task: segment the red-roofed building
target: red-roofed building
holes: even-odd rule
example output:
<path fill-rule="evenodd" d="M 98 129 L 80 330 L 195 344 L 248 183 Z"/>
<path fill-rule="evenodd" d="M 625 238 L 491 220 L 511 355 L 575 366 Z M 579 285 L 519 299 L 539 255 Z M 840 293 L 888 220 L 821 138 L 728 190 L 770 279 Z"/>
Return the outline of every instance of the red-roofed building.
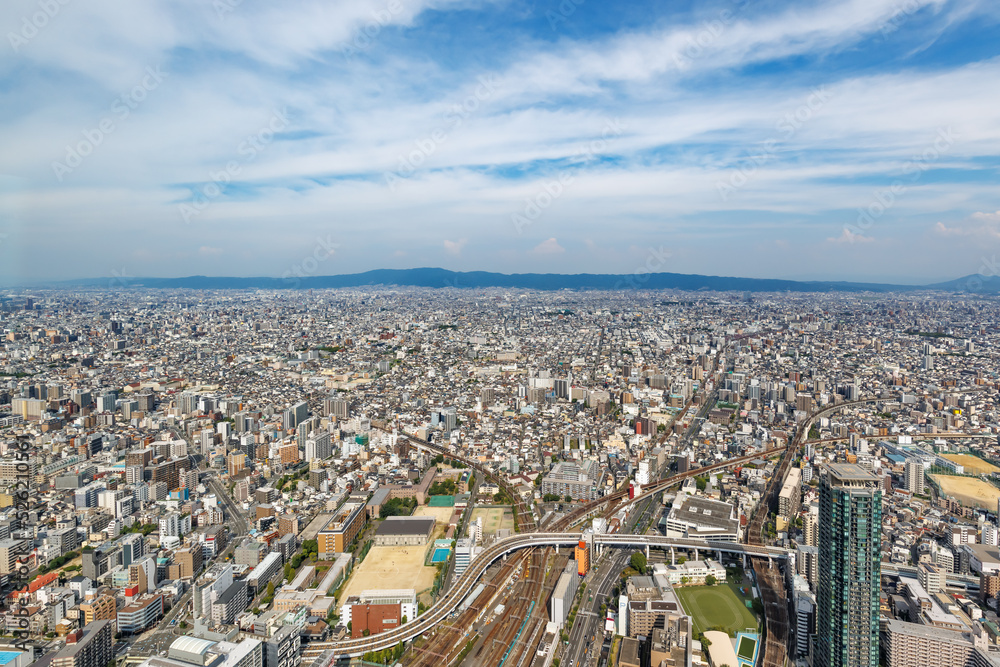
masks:
<path fill-rule="evenodd" d="M 50 572 L 50 573 L 38 576 L 34 580 L 30 582 L 26 588 L 12 593 L 9 597 L 16 598 L 25 595 L 29 595 L 34 593 L 44 587 L 58 581 L 58 573 L 54 572 Z"/>

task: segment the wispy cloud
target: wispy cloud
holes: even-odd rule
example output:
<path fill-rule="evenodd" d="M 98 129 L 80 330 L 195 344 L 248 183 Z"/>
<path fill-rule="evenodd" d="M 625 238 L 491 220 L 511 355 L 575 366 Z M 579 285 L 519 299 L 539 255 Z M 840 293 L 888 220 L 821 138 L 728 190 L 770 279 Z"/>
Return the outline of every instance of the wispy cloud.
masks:
<path fill-rule="evenodd" d="M 855 233 L 846 228 L 844 228 L 841 235 L 838 237 L 831 237 L 827 238 L 827 243 L 840 244 L 845 244 L 868 243 L 873 242 L 874 238 L 859 233 Z"/>
<path fill-rule="evenodd" d="M 76 0 L 65 5 L 36 36 L 0 60 L 0 173 L 18 174 L 16 187 L 0 187 L 0 223 L 66 235 L 86 224 L 91 232 L 79 248 L 53 248 L 38 235 L 10 234 L 27 269 L 56 266 L 70 278 L 147 251 L 149 274 L 281 272 L 307 254 L 317 236 L 331 233 L 353 252 L 338 256 L 336 271 L 370 269 L 364 258 L 389 240 L 413 259 L 437 255 L 499 271 L 530 270 L 540 261 L 570 271 L 585 256 L 607 272 L 632 270 L 628 247 L 713 243 L 725 236 L 726 271 L 765 276 L 778 261 L 802 261 L 801 271 L 840 271 L 844 258 L 807 257 L 802 248 L 857 245 L 902 237 L 930 252 L 945 235 L 956 250 L 940 264 L 960 270 L 959 246 L 998 227 L 976 214 L 998 209 L 994 173 L 1000 165 L 1000 94 L 983 83 L 1000 79 L 1000 47 L 991 34 L 1000 10 L 987 0 L 910 0 L 901 18 L 898 0 L 816 0 L 805 3 L 738 3 L 688 12 L 651 2 L 641 27 L 621 27 L 590 3 L 581 3 L 554 33 L 543 8 L 527 8 L 515 19 L 490 0 L 360 0 L 348 3 L 287 2 L 277 5 L 226 0 L 227 12 L 195 0 L 127 3 Z M 957 139 L 880 219 L 878 233 L 829 235 L 880 189 L 901 178 L 941 127 L 954 127 Z M 116 99 L 126 99 L 154 63 L 170 75 L 60 183 L 51 166 L 86 139 Z M 509 217 L 563 176 L 573 182 L 538 222 L 516 234 Z M 441 137 L 399 189 L 389 192 L 382 179 L 428 137 Z M 250 160 L 242 151 L 279 108 L 289 121 Z M 9 0 L 0 14 L 12 32 L 38 7 L 37 0 Z M 715 186 L 751 164 L 755 171 L 735 197 L 722 201 Z M 184 227 L 177 208 L 211 185 L 211 203 Z M 670 270 L 706 271 L 697 253 L 676 253 Z M 822 111 L 799 123 L 804 101 L 815 90 L 825 91 Z M 123 229 L 142 231 L 128 243 L 107 242 Z M 623 131 L 603 137 L 608 119 L 620 119 Z M 482 78 L 501 81 L 482 102 Z M 480 101 L 474 113 L 454 114 L 469 99 Z M 567 239 L 590 238 L 600 253 Z M 202 248 L 227 248 L 220 256 Z"/>

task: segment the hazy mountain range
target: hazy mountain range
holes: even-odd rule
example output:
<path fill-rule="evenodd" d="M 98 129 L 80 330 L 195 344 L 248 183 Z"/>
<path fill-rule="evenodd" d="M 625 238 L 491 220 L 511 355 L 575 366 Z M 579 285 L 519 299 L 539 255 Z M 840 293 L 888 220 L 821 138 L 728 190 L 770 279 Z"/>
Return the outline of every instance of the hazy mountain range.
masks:
<path fill-rule="evenodd" d="M 896 292 L 933 291 L 988 294 L 1000 294 L 1000 277 L 969 276 L 946 282 L 926 285 L 907 285 L 838 281 L 806 281 L 712 276 L 670 273 L 633 274 L 543 274 L 537 273 L 507 274 L 477 271 L 459 272 L 438 268 L 416 268 L 412 269 L 378 269 L 361 273 L 325 276 L 251 277 L 217 277 L 195 276 L 175 278 L 133 277 L 93 278 L 23 286 L 111 288 L 206 289 L 314 289 L 390 285 L 438 288 L 478 288 L 499 287 L 541 290 L 562 290 L 660 289 L 767 292 Z"/>

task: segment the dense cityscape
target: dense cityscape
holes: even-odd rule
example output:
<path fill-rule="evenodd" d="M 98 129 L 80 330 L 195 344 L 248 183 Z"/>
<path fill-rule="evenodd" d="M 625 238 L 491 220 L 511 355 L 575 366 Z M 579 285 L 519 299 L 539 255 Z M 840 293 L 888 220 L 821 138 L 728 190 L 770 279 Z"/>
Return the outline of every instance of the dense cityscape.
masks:
<path fill-rule="evenodd" d="M 1000 665 L 998 513 L 1000 502 L 997 299 L 939 294 L 821 294 L 652 291 L 600 292 L 374 287 L 324 291 L 17 290 L 0 299 L 0 441 L 3 445 L 0 552 L 6 634 L 1 654 L 10 665 L 333 666 L 358 658 L 375 663 L 558 667 L 837 664 L 925 665 L 928 654 L 954 665 Z"/>
<path fill-rule="evenodd" d="M 0 667 L 1000 667 L 1000 87 L 1000 2 L 990 0 L 2 0 L 0 13 Z"/>

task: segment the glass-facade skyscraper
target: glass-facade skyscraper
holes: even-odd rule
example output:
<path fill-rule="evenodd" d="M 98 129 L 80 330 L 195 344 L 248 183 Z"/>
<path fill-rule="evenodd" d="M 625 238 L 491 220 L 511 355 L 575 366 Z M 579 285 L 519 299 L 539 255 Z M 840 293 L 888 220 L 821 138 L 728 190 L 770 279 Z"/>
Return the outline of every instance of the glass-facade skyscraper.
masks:
<path fill-rule="evenodd" d="M 820 502 L 818 539 L 819 555 L 819 577 L 817 591 L 817 623 L 814 659 L 814 667 L 876 667 L 879 663 L 879 602 L 882 496 L 880 480 L 866 469 L 854 464 L 830 464 L 820 484 Z"/>

